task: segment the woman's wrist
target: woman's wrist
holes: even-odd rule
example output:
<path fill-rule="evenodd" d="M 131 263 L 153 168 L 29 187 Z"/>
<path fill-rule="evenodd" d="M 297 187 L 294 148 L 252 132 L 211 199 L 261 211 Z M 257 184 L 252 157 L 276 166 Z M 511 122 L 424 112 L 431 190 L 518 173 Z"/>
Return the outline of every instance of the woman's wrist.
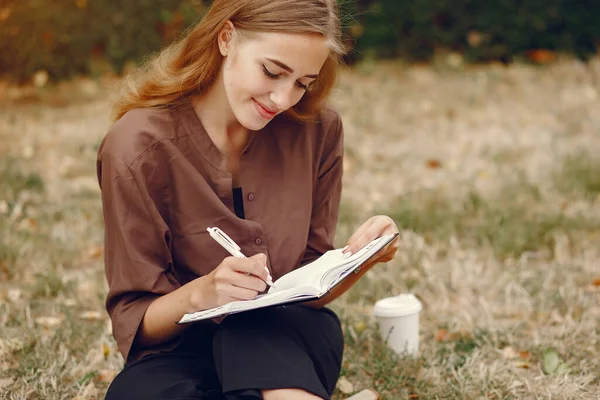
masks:
<path fill-rule="evenodd" d="M 204 310 L 212 308 L 207 298 L 207 294 L 208 286 L 207 284 L 210 277 L 209 275 L 197 278 L 188 283 L 183 287 L 187 294 L 185 297 L 187 300 L 185 307 L 188 313 Z"/>

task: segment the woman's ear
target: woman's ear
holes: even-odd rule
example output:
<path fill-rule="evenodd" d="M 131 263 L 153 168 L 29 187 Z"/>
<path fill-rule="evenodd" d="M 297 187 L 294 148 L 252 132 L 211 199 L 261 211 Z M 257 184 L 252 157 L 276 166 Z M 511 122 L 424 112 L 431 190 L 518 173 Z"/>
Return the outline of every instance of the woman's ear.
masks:
<path fill-rule="evenodd" d="M 227 20 L 223 26 L 220 30 L 217 37 L 219 49 L 222 56 L 226 56 L 230 54 L 234 35 L 234 30 L 235 28 L 233 24 L 230 20 Z"/>

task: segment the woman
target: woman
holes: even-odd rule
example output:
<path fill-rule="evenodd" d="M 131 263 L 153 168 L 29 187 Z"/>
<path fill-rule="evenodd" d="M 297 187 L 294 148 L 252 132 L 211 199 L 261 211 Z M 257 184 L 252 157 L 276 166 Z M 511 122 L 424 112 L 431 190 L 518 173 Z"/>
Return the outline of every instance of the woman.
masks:
<path fill-rule="evenodd" d="M 343 52 L 335 0 L 215 0 L 200 23 L 143 69 L 116 103 L 116 120 L 99 149 L 98 166 L 105 220 L 105 263 L 109 290 L 106 305 L 113 323 L 113 333 L 127 365 L 108 388 L 107 399 L 328 399 L 333 391 L 341 368 L 343 341 L 339 318 L 320 303 L 279 307 L 233 315 L 223 320 L 175 325 L 184 313 L 215 307 L 236 300 L 252 299 L 264 290 L 269 274 L 275 279 L 332 249 L 341 192 L 343 139 L 341 121 L 336 113 L 322 106 L 334 84 L 338 61 Z M 398 231 L 391 218 L 378 215 L 365 222 L 349 240 L 345 253 L 355 252 L 375 237 Z M 230 235 L 250 258 L 231 258 L 206 232 L 208 226 L 217 226 Z M 377 261 L 390 261 L 399 246 L 393 241 Z M 332 301 L 353 282 L 348 282 L 325 300 Z"/>

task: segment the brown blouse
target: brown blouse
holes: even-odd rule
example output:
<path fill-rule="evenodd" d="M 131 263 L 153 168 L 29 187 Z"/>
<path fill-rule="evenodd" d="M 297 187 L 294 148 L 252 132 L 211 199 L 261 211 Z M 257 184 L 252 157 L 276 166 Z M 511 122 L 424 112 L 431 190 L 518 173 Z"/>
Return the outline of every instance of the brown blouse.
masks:
<path fill-rule="evenodd" d="M 98 151 L 97 171 L 102 193 L 105 228 L 105 267 L 109 290 L 105 304 L 113 325 L 113 333 L 124 359 L 129 363 L 148 354 L 172 350 L 181 339 L 150 348 L 132 348 L 133 341 L 146 309 L 154 299 L 212 271 L 229 254 L 210 237 L 205 228 L 212 226 L 220 227 L 239 244 L 243 253 L 249 256 L 262 252 L 268 256 L 268 265 L 274 280 L 332 249 L 341 193 L 343 130 L 338 114 L 330 110 L 323 110 L 317 122 L 299 123 L 278 116 L 260 131 L 252 132 L 240 160 L 240 177 L 244 195 L 245 220 L 238 218 L 234 211 L 231 176 L 226 167 L 226 160 L 209 137 L 189 103 L 179 110 L 151 109 L 136 109 L 128 112 L 110 128 Z"/>

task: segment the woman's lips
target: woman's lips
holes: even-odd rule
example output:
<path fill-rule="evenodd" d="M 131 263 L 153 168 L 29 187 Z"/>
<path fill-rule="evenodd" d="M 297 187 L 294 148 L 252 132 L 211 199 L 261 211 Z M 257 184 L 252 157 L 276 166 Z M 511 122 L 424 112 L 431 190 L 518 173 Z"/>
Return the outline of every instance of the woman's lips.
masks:
<path fill-rule="evenodd" d="M 271 119 L 278 113 L 269 110 L 257 101 L 253 99 L 254 104 L 256 109 L 260 116 L 266 119 Z"/>

